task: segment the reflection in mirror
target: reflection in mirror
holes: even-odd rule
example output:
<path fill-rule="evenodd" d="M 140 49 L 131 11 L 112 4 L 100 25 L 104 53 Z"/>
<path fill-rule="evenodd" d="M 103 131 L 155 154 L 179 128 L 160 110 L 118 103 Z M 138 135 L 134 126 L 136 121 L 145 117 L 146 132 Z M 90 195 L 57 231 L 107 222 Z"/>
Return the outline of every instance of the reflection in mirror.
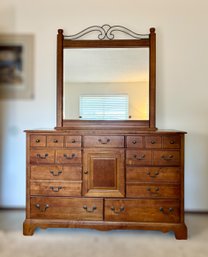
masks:
<path fill-rule="evenodd" d="M 64 50 L 64 93 L 63 97 L 64 119 L 99 120 L 149 120 L 149 48 L 106 48 L 70 49 L 68 48 Z"/>

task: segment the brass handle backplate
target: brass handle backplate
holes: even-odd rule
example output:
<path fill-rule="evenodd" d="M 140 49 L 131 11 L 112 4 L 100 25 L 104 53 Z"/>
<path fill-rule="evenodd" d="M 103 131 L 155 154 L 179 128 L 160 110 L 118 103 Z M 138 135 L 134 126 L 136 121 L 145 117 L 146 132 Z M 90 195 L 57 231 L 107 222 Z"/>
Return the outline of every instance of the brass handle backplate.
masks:
<path fill-rule="evenodd" d="M 134 155 L 134 158 L 138 160 L 144 160 L 145 158 L 145 154 L 142 155 L 138 157 L 136 156 L 138 155 Z"/>
<path fill-rule="evenodd" d="M 173 155 L 163 156 L 165 155 L 161 156 L 162 159 L 168 161 L 172 160 L 174 156 Z"/>
<path fill-rule="evenodd" d="M 35 207 L 41 211 L 39 212 L 45 212 L 47 208 L 48 209 L 49 208 L 49 204 L 45 204 L 45 205 L 41 207 L 41 205 L 39 204 L 35 204 Z"/>
<path fill-rule="evenodd" d="M 69 156 L 66 154 L 63 155 L 65 158 L 70 160 L 71 159 L 75 158 L 76 155 L 74 153 L 70 156 Z"/>
<path fill-rule="evenodd" d="M 106 140 L 98 139 L 98 141 L 102 144 L 106 144 L 110 142 L 110 139 L 108 137 Z"/>
<path fill-rule="evenodd" d="M 44 156 L 41 156 L 41 154 L 37 154 L 36 156 L 41 159 L 46 159 L 48 156 L 47 152 Z"/>
<path fill-rule="evenodd" d="M 62 186 L 55 187 L 51 186 L 50 189 L 54 192 L 59 192 L 62 188 Z"/>
<path fill-rule="evenodd" d="M 54 176 L 58 176 L 62 174 L 62 171 L 56 171 L 58 172 L 52 171 L 49 172 Z"/>
<path fill-rule="evenodd" d="M 119 213 L 124 212 L 125 208 L 126 207 L 122 206 L 118 209 L 117 209 L 113 206 L 112 205 L 111 210 L 116 214 L 121 214 Z"/>
<path fill-rule="evenodd" d="M 85 206 L 84 204 L 83 209 L 87 211 L 86 212 L 92 213 L 93 212 L 98 208 L 95 206 L 91 207 L 93 208 L 88 208 L 86 204 Z"/>

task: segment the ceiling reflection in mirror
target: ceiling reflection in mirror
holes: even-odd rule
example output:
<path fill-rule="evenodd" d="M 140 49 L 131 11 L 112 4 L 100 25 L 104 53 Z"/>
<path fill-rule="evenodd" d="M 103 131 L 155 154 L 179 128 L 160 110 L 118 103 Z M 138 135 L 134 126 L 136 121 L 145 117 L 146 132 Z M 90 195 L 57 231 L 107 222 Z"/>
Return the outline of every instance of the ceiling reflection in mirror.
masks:
<path fill-rule="evenodd" d="M 64 90 L 63 99 L 64 119 L 95 120 L 149 120 L 149 48 L 96 48 L 70 49 L 68 48 L 64 50 Z"/>

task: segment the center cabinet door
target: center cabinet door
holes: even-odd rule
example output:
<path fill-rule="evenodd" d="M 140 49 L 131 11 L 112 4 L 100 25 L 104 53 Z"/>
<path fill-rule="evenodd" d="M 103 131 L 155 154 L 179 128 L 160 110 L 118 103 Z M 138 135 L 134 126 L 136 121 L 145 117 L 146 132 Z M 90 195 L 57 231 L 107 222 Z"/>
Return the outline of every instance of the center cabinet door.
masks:
<path fill-rule="evenodd" d="M 84 149 L 84 156 L 83 179 L 83 196 L 104 197 L 125 197 L 124 182 L 124 149 L 101 149 L 97 148 L 95 149 Z"/>

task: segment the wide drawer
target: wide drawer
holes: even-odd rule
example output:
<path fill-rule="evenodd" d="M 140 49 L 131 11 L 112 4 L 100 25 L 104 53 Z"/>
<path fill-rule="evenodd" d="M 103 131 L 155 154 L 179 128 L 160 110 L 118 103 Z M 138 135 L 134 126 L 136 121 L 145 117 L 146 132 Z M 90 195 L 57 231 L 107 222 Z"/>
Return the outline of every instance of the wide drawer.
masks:
<path fill-rule="evenodd" d="M 31 213 L 30 217 L 37 219 L 37 218 L 44 219 L 58 219 L 79 220 L 103 220 L 103 199 L 87 198 L 65 198 L 59 197 L 58 199 L 55 197 L 31 197 L 30 205 Z"/>
<path fill-rule="evenodd" d="M 126 172 L 126 178 L 127 182 L 170 182 L 174 182 L 176 183 L 180 181 L 180 168 L 176 167 L 127 167 Z"/>
<path fill-rule="evenodd" d="M 153 165 L 156 165 L 161 166 L 159 165 L 166 166 L 175 166 L 180 165 L 180 151 L 153 151 Z"/>
<path fill-rule="evenodd" d="M 64 149 L 62 150 L 57 150 L 56 153 L 56 161 L 57 163 L 72 164 L 79 164 L 83 161 L 82 160 L 81 150 L 75 149 Z"/>
<path fill-rule="evenodd" d="M 80 166 L 61 166 L 57 165 L 49 166 L 50 165 L 44 166 L 39 165 L 37 166 L 33 165 L 35 166 L 31 166 L 31 179 L 36 180 L 70 180 L 74 181 L 81 180 L 82 174 L 82 167 Z"/>
<path fill-rule="evenodd" d="M 132 183 L 128 183 L 126 186 L 126 196 L 129 197 L 148 198 L 179 198 L 180 188 L 178 185 L 168 185 L 154 184 L 150 184 Z"/>
<path fill-rule="evenodd" d="M 84 139 L 84 147 L 124 147 L 124 136 L 85 136 Z"/>
<path fill-rule="evenodd" d="M 46 148 L 47 149 L 41 150 L 31 150 L 30 153 L 30 163 L 39 164 L 47 163 L 46 164 L 54 163 L 55 157 L 55 152 L 54 150 L 50 150 Z"/>
<path fill-rule="evenodd" d="M 152 154 L 150 150 L 127 150 L 126 153 L 126 164 L 129 165 L 137 165 L 141 166 L 146 165 L 151 165 L 152 161 Z"/>
<path fill-rule="evenodd" d="M 179 201 L 173 200 L 160 200 L 132 199 L 124 200 L 110 199 L 106 199 L 105 202 L 105 221 L 116 221 L 139 222 L 167 222 L 176 223 L 180 221 L 180 212 Z"/>
<path fill-rule="evenodd" d="M 71 182 L 65 181 L 39 181 L 35 180 L 37 181 L 31 181 L 30 184 L 30 194 L 33 195 L 52 196 L 81 196 L 81 181 L 76 181 Z"/>

